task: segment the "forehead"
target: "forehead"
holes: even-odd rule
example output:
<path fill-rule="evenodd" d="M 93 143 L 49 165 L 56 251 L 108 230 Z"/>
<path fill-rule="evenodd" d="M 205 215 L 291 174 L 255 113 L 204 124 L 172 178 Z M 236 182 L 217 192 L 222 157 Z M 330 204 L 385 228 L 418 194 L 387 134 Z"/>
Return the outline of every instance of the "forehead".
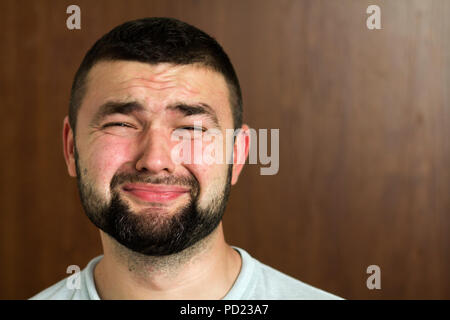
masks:
<path fill-rule="evenodd" d="M 201 65 L 176 65 L 165 63 L 151 65 L 146 63 L 125 61 L 103 61 L 96 64 L 90 71 L 87 78 L 87 90 L 83 102 L 82 107 L 87 115 L 95 113 L 97 108 L 104 103 L 110 100 L 124 101 L 129 100 L 137 100 L 147 107 L 149 112 L 159 113 L 168 105 L 175 102 L 196 103 L 204 103 L 209 105 L 217 114 L 219 121 L 223 122 L 225 127 L 232 126 L 232 120 L 229 97 L 229 91 L 224 77 L 219 73 Z"/>

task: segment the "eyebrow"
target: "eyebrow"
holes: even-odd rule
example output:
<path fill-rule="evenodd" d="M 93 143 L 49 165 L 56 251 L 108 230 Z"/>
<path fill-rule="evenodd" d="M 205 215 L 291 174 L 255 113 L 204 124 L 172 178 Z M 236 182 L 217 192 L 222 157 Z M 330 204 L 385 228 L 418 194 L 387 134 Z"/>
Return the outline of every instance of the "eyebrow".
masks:
<path fill-rule="evenodd" d="M 122 114 L 126 115 L 130 114 L 134 112 L 144 111 L 144 106 L 136 101 L 125 102 L 115 101 L 108 101 L 100 106 L 98 110 L 92 119 L 91 124 L 96 124 L 100 122 L 104 118 L 110 115 L 115 114 Z"/>
<path fill-rule="evenodd" d="M 200 115 L 204 115 L 212 121 L 216 127 L 220 128 L 219 122 L 215 111 L 208 104 L 204 103 L 200 103 L 192 105 L 183 103 L 175 103 L 175 104 L 167 106 L 166 109 L 176 111 L 181 113 L 185 116 Z"/>
<path fill-rule="evenodd" d="M 121 114 L 128 115 L 134 112 L 140 112 L 145 111 L 145 107 L 137 101 L 122 102 L 120 101 L 108 101 L 100 106 L 98 110 L 94 116 L 91 122 L 92 125 L 99 123 L 102 119 L 110 115 L 115 114 Z M 212 107 L 205 103 L 191 104 L 177 102 L 166 107 L 166 110 L 170 110 L 175 111 L 182 113 L 186 117 L 196 115 L 205 115 L 213 122 L 216 127 L 220 128 L 219 122 L 216 113 Z"/>

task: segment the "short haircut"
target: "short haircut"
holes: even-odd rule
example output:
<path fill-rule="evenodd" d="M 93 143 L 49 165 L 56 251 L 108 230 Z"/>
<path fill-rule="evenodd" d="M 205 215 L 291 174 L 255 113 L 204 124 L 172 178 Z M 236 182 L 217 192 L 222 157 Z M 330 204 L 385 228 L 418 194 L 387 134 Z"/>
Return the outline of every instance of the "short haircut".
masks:
<path fill-rule="evenodd" d="M 171 18 L 161 18 L 146 18 L 127 22 L 116 27 L 99 39 L 86 54 L 80 66 L 75 75 L 71 91 L 69 110 L 69 122 L 75 135 L 78 110 L 86 92 L 87 75 L 93 66 L 100 61 L 110 61 L 119 60 L 143 62 L 154 65 L 160 63 L 171 63 L 177 65 L 199 64 L 215 71 L 223 75 L 229 90 L 229 98 L 234 127 L 239 129 L 242 125 L 242 96 L 239 82 L 233 67 L 226 53 L 215 39 L 197 28 L 184 22 Z"/>

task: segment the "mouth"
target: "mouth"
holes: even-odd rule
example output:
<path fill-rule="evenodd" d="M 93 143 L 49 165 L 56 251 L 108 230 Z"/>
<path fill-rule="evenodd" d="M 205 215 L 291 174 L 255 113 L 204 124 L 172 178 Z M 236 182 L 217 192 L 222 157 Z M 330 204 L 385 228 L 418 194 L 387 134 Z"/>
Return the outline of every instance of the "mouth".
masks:
<path fill-rule="evenodd" d="M 180 197 L 185 194 L 189 193 L 189 189 L 180 186 L 168 185 L 162 185 L 140 184 L 127 184 L 122 187 L 122 189 L 125 193 L 130 195 L 142 201 L 148 202 L 159 203 L 163 203 L 172 201 Z"/>

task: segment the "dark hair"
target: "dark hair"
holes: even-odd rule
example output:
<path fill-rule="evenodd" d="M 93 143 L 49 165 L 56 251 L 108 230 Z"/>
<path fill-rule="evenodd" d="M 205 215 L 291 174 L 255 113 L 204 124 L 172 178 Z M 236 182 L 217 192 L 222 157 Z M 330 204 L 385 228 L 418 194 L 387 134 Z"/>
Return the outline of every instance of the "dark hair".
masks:
<path fill-rule="evenodd" d="M 75 135 L 78 110 L 86 91 L 86 78 L 91 68 L 99 61 L 112 60 L 122 60 L 143 62 L 151 64 L 166 63 L 172 63 L 177 65 L 200 64 L 222 74 L 228 86 L 231 109 L 235 128 L 240 128 L 242 124 L 242 98 L 240 86 L 233 67 L 227 55 L 215 39 L 195 27 L 181 21 L 171 18 L 145 18 L 134 21 L 130 21 L 116 27 L 99 39 L 87 53 L 77 71 L 72 85 L 69 109 L 69 122 Z"/>

